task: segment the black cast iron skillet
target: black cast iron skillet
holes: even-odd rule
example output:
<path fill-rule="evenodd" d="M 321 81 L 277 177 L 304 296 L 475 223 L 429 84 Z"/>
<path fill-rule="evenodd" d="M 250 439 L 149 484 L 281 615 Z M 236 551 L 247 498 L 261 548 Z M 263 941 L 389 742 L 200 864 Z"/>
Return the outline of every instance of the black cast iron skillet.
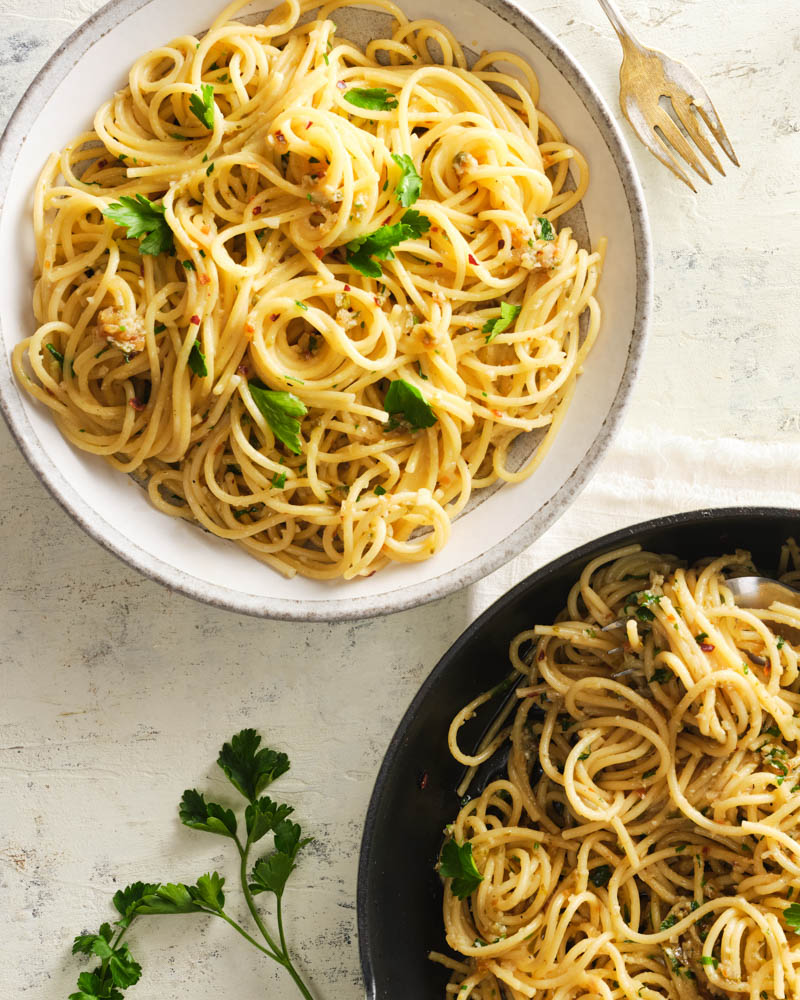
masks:
<path fill-rule="evenodd" d="M 690 512 L 637 524 L 590 542 L 538 570 L 493 604 L 461 636 L 439 662 L 414 699 L 394 735 L 379 772 L 368 810 L 361 848 L 358 882 L 358 925 L 361 960 L 368 1000 L 442 1000 L 449 973 L 426 959 L 430 949 L 446 951 L 441 914 L 442 889 L 434 867 L 443 838 L 443 827 L 454 818 L 459 805 L 455 790 L 465 770 L 449 756 L 446 739 L 450 720 L 465 703 L 509 674 L 507 652 L 510 639 L 522 629 L 552 621 L 585 564 L 600 553 L 636 541 L 649 550 L 674 554 L 688 561 L 741 548 L 750 549 L 760 574 L 774 575 L 781 545 L 788 536 L 800 537 L 800 510 L 763 508 L 736 508 Z M 459 738 L 462 747 L 474 749 L 491 715 L 491 709 L 463 727 Z"/>

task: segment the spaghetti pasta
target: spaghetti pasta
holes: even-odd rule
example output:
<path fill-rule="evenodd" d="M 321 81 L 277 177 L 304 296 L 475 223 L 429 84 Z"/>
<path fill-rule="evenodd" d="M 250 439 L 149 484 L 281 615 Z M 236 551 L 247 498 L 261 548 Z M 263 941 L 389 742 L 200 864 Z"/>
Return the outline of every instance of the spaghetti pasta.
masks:
<path fill-rule="evenodd" d="M 260 24 L 234 20 L 245 0 L 235 0 L 201 37 L 183 36 L 144 55 L 130 69 L 128 85 L 99 108 L 92 128 L 49 159 L 36 186 L 34 212 L 38 264 L 33 305 L 39 329 L 14 349 L 13 366 L 22 385 L 50 410 L 67 440 L 145 482 L 154 506 L 236 542 L 278 571 L 323 579 L 368 575 L 391 562 L 427 559 L 447 542 L 451 523 L 477 489 L 530 476 L 556 433 L 600 324 L 595 292 L 605 247 L 582 249 L 568 228 L 552 224 L 581 200 L 588 182 L 587 162 L 538 108 L 538 84 L 531 68 L 513 53 L 487 52 L 471 62 L 446 27 L 431 20 L 411 21 L 389 0 L 369 4 L 395 19 L 392 36 L 371 41 L 364 50 L 337 36 L 333 15 L 346 3 L 285 0 Z M 513 441 L 531 431 L 543 436 L 522 468 L 508 453 Z"/>
<path fill-rule="evenodd" d="M 603 555 L 587 565 L 556 622 L 520 633 L 511 643 L 510 658 L 516 675 L 524 675 L 514 716 L 478 755 L 464 754 L 457 745 L 457 730 L 477 705 L 467 706 L 452 723 L 449 746 L 458 760 L 470 766 L 482 762 L 502 741 L 511 741 L 507 778 L 494 781 L 463 807 L 449 832 L 463 851 L 470 850 L 477 872 L 458 898 L 452 877 L 445 880 L 444 918 L 448 943 L 460 957 L 432 956 L 454 970 L 447 994 L 465 998 L 589 997 L 652 1000 L 743 996 L 753 999 L 796 997 L 800 988 L 800 907 L 791 904 L 800 887 L 800 844 L 796 837 L 800 803 L 800 701 L 797 648 L 780 636 L 781 628 L 800 626 L 799 609 L 779 604 L 761 610 L 736 607 L 725 577 L 754 571 L 747 552 L 701 562 L 686 570 L 674 558 L 643 551 L 635 545 Z M 799 551 L 793 541 L 784 548 L 781 570 L 796 577 Z M 601 629 L 622 618 L 628 628 Z"/>

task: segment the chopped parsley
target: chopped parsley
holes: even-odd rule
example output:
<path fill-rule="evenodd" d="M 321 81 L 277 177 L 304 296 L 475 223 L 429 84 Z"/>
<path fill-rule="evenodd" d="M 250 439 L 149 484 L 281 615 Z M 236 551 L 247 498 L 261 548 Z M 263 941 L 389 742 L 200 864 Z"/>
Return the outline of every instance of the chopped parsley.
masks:
<path fill-rule="evenodd" d="M 53 344 L 49 343 L 44 346 L 55 360 L 63 367 L 64 360 L 64 356 L 55 348 Z"/>
<path fill-rule="evenodd" d="M 192 346 L 188 361 L 188 365 L 194 374 L 200 377 L 206 377 L 208 373 L 205 354 L 202 351 L 199 338 L 197 338 Z"/>
<path fill-rule="evenodd" d="M 553 241 L 555 238 L 555 232 L 551 223 L 550 220 L 545 217 L 538 217 L 537 220 L 540 226 L 540 234 L 539 238 L 546 241 Z"/>
<path fill-rule="evenodd" d="M 174 248 L 173 234 L 165 218 L 165 208 L 163 204 L 157 204 L 140 194 L 133 196 L 121 196 L 118 202 L 113 202 L 103 211 L 103 215 L 126 229 L 128 238 L 140 238 L 139 254 L 154 255 L 173 252 Z"/>
<path fill-rule="evenodd" d="M 457 844 L 455 840 L 451 839 L 445 843 L 442 849 L 440 858 L 439 871 L 443 877 L 452 879 L 451 888 L 455 896 L 460 899 L 464 899 L 477 889 L 478 885 L 484 880 L 477 868 L 472 853 L 472 847 L 470 843 Z"/>
<path fill-rule="evenodd" d="M 595 887 L 605 887 L 609 882 L 612 872 L 611 866 L 607 865 L 601 865 L 590 870 L 589 875 L 589 880 Z"/>
<path fill-rule="evenodd" d="M 398 104 L 397 98 L 384 88 L 354 88 L 347 91 L 344 95 L 344 99 L 353 106 L 370 110 L 394 110 Z"/>
<path fill-rule="evenodd" d="M 398 416 L 408 424 L 413 431 L 429 427 L 437 422 L 437 417 L 419 389 L 404 380 L 400 379 L 391 382 L 384 400 L 384 408 L 391 418 L 387 425 L 387 429 L 392 429 L 399 424 Z"/>
<path fill-rule="evenodd" d="M 212 130 L 214 126 L 215 108 L 214 99 L 214 88 L 212 84 L 201 84 L 201 94 L 191 94 L 189 102 L 190 110 L 207 129 Z"/>
<path fill-rule="evenodd" d="M 285 487 L 286 483 L 287 476 L 285 472 L 279 473 L 281 474 L 276 473 L 271 480 L 271 486 L 277 489 L 281 489 Z"/>
<path fill-rule="evenodd" d="M 485 341 L 486 344 L 491 343 L 497 335 L 508 329 L 516 319 L 521 311 L 521 306 L 512 304 L 507 302 L 502 302 L 500 308 L 500 316 L 489 319 L 482 328 L 483 333 L 488 334 Z"/>
<path fill-rule="evenodd" d="M 672 672 L 667 667 L 660 667 L 655 670 L 653 675 L 650 679 L 649 683 L 653 683 L 664 684 L 672 678 Z"/>
<path fill-rule="evenodd" d="M 407 154 L 392 154 L 392 158 L 401 170 L 400 179 L 395 189 L 395 194 L 401 205 L 407 208 L 413 205 L 418 199 L 421 193 L 422 179 L 417 172 L 412 158 Z"/>
<path fill-rule="evenodd" d="M 431 224 L 429 219 L 412 208 L 404 213 L 399 223 L 383 226 L 372 233 L 357 238 L 347 243 L 347 263 L 366 276 L 376 278 L 382 277 L 382 270 L 378 260 L 391 260 L 395 258 L 392 248 L 407 240 L 421 236 L 430 229 Z"/>
<path fill-rule="evenodd" d="M 783 916 L 787 925 L 791 930 L 800 931 L 800 903 L 792 903 L 788 908 L 783 911 Z"/>
<path fill-rule="evenodd" d="M 249 381 L 248 386 L 253 400 L 272 430 L 276 438 L 297 455 L 302 451 L 299 435 L 300 425 L 298 418 L 305 416 L 308 411 L 302 401 L 290 392 L 269 390 L 258 381 Z"/>
<path fill-rule="evenodd" d="M 377 485 L 374 490 L 374 494 L 377 496 L 381 496 L 386 493 L 386 489 L 381 485 Z"/>

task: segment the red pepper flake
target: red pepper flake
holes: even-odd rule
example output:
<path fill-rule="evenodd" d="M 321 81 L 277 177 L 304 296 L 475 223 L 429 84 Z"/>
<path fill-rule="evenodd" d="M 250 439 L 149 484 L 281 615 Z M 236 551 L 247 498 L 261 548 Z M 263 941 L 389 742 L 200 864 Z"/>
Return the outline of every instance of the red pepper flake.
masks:
<path fill-rule="evenodd" d="M 202 285 L 206 285 L 210 284 L 211 280 L 209 276 L 205 274 L 201 274 L 198 278 L 199 283 Z"/>
<path fill-rule="evenodd" d="M 438 268 L 439 268 L 443 267 L 443 263 L 441 261 L 437 261 L 435 266 Z"/>
<path fill-rule="evenodd" d="M 262 207 L 260 206 L 255 206 L 253 209 L 253 215 L 256 216 L 260 215 L 262 211 Z"/>
<path fill-rule="evenodd" d="M 499 239 L 501 240 L 498 240 L 498 249 L 503 249 L 505 246 L 505 242 L 503 239 Z"/>
<path fill-rule="evenodd" d="M 477 261 L 473 254 L 469 254 L 468 257 L 469 263 L 473 265 L 477 265 Z"/>
<path fill-rule="evenodd" d="M 273 321 L 277 321 L 279 318 L 279 314 L 272 314 L 271 316 L 271 320 Z"/>
<path fill-rule="evenodd" d="M 107 160 L 103 159 L 99 161 L 98 161 L 97 165 L 98 169 L 101 169 L 107 166 Z"/>
<path fill-rule="evenodd" d="M 191 317 L 190 321 L 192 324 L 199 325 L 200 323 L 200 317 L 195 314 Z"/>
<path fill-rule="evenodd" d="M 381 305 L 381 299 L 377 296 L 373 296 L 375 304 L 379 306 Z"/>
<path fill-rule="evenodd" d="M 326 251 L 324 248 L 318 246 L 313 251 L 316 257 L 321 260 L 325 257 Z"/>
<path fill-rule="evenodd" d="M 700 649 L 706 652 L 711 652 L 716 648 L 713 644 L 705 642 L 701 642 L 700 645 Z"/>
<path fill-rule="evenodd" d="M 431 227 L 431 232 L 437 233 L 439 232 L 439 228 L 434 226 L 435 227 Z"/>
<path fill-rule="evenodd" d="M 145 410 L 145 404 L 136 398 L 134 397 L 129 400 L 129 406 L 137 412 L 141 412 Z"/>
<path fill-rule="evenodd" d="M 237 367 L 236 372 L 237 374 L 245 377 L 249 374 L 249 370 L 246 364 L 242 363 Z"/>
<path fill-rule="evenodd" d="M 424 790 L 427 786 L 429 777 L 427 772 L 423 772 L 419 779 L 419 786 L 420 790 Z"/>
<path fill-rule="evenodd" d="M 502 412 L 496 409 L 491 409 L 490 412 L 497 418 L 501 420 L 503 416 Z"/>
<path fill-rule="evenodd" d="M 255 327 L 249 322 L 245 324 L 245 330 L 246 332 L 251 334 L 255 332 Z"/>
<path fill-rule="evenodd" d="M 336 84 L 337 88 L 341 90 L 346 90 L 347 86 L 346 82 L 342 80 L 338 80 Z"/>
<path fill-rule="evenodd" d="M 541 649 L 538 654 L 537 659 L 540 661 L 544 659 L 546 654 L 544 649 Z"/>
<path fill-rule="evenodd" d="M 344 287 L 344 291 L 347 292 L 351 291 L 351 287 L 349 284 L 345 284 Z"/>
<path fill-rule="evenodd" d="M 310 129 L 311 125 L 312 127 L 312 122 L 310 119 L 307 123 L 306 128 L 306 130 Z"/>
<path fill-rule="evenodd" d="M 275 135 L 276 141 L 280 144 L 286 144 L 286 139 L 282 131 L 277 131 Z"/>

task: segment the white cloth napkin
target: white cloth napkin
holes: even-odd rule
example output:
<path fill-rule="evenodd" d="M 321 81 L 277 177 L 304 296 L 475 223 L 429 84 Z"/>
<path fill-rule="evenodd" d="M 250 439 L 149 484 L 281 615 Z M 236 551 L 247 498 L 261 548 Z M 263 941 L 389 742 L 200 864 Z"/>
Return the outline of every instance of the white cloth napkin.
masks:
<path fill-rule="evenodd" d="M 513 561 L 473 587 L 472 608 L 476 614 L 519 581 L 544 564 L 575 547 L 621 527 L 665 515 L 697 509 L 748 506 L 800 507 L 800 443 L 753 442 L 727 438 L 703 440 L 665 433 L 660 427 L 646 431 L 622 430 L 591 481 L 568 511 L 537 541 Z"/>

